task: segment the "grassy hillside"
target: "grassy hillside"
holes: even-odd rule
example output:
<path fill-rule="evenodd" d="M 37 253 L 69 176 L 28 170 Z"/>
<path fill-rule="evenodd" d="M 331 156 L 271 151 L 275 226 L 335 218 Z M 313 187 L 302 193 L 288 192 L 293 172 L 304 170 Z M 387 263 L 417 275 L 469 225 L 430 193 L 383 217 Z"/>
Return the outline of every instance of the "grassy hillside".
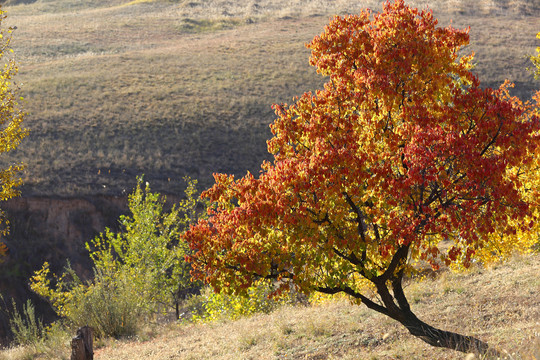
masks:
<path fill-rule="evenodd" d="M 345 360 L 368 359 L 372 360 L 421 359 L 440 360 L 465 359 L 465 354 L 434 348 L 411 336 L 406 329 L 392 320 L 361 306 L 352 305 L 344 300 L 313 307 L 287 307 L 268 315 L 260 315 L 236 321 L 198 325 L 174 325 L 151 341 L 127 342 L 113 342 L 96 352 L 97 358 L 104 360 L 119 360 L 136 358 L 134 354 L 144 354 L 144 358 L 149 360 L 168 359 L 237 359 Z M 494 346 L 513 360 L 535 360 L 540 358 L 540 299 L 537 295 L 540 291 L 540 255 L 514 258 L 509 263 L 486 270 L 476 269 L 468 273 L 458 274 L 446 272 L 436 278 L 410 283 L 406 288 L 406 295 L 411 301 L 412 309 L 420 318 L 437 327 L 479 337 Z"/>
<path fill-rule="evenodd" d="M 276 359 L 283 360 L 369 359 L 374 360 L 419 359 L 442 360 L 474 358 L 449 350 L 434 348 L 413 337 L 399 324 L 362 306 L 352 305 L 343 299 L 311 306 L 283 307 L 268 315 L 258 315 L 238 320 L 199 324 L 153 324 L 140 339 L 97 341 L 96 359 L 105 360 L 141 359 L 152 360 L 174 359 L 179 360 L 211 359 L 218 360 Z M 540 358 L 540 299 L 537 295 L 540 291 L 540 256 L 536 254 L 512 259 L 509 263 L 485 270 L 477 269 L 459 274 L 444 272 L 437 277 L 410 283 L 405 290 L 414 311 L 420 318 L 437 327 L 475 336 L 496 347 L 511 360 L 534 360 Z M 0 360 L 39 359 L 67 359 L 69 355 L 69 338 L 38 357 L 31 347 L 0 351 Z"/>
<path fill-rule="evenodd" d="M 27 124 L 32 134 L 6 161 L 24 161 L 26 165 L 24 195 L 83 195 L 101 193 L 117 195 L 133 188 L 136 175 L 144 173 L 156 191 L 181 194 L 185 174 L 199 179 L 203 187 L 211 185 L 213 172 L 227 172 L 242 175 L 248 170 L 258 174 L 259 164 L 267 157 L 265 141 L 270 137 L 268 125 L 274 120 L 270 105 L 275 102 L 290 102 L 292 97 L 320 87 L 323 81 L 307 63 L 309 54 L 303 44 L 321 32 L 331 14 L 357 13 L 363 7 L 380 8 L 380 1 L 312 0 L 307 1 L 265 0 L 236 1 L 214 0 L 152 1 L 148 0 L 122 1 L 38 0 L 33 2 L 8 0 L 4 6 L 8 14 L 6 25 L 17 26 L 12 43 L 20 66 L 19 81 L 29 114 Z M 471 48 L 477 55 L 479 77 L 486 85 L 496 86 L 507 78 L 517 83 L 516 94 L 528 98 L 536 86 L 525 68 L 529 65 L 525 55 L 531 53 L 538 44 L 535 37 L 540 19 L 540 5 L 537 0 L 453 1 L 434 0 L 411 2 L 419 6 L 429 3 L 442 25 L 471 26 Z"/>

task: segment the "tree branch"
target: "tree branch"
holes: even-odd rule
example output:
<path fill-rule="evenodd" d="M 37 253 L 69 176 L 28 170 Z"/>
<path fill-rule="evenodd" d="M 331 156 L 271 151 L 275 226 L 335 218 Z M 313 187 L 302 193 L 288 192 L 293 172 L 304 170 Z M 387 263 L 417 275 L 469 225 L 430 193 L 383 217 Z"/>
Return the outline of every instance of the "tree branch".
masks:
<path fill-rule="evenodd" d="M 394 295 L 394 297 L 397 301 L 400 308 L 405 311 L 410 312 L 410 306 L 406 297 L 404 293 L 402 285 L 403 273 L 403 269 L 401 269 L 398 273 L 396 277 L 392 280 L 392 287 Z"/>
<path fill-rule="evenodd" d="M 357 216 L 356 221 L 358 225 L 358 232 L 365 245 L 366 241 L 364 225 L 364 215 L 348 194 L 347 192 L 343 192 L 342 194 L 344 195 L 347 202 L 352 210 Z"/>
<path fill-rule="evenodd" d="M 317 287 L 315 290 L 319 292 L 332 295 L 342 292 L 347 294 L 355 298 L 359 299 L 369 308 L 385 315 L 390 316 L 388 309 L 376 303 L 370 299 L 347 286 L 342 287 Z"/>
<path fill-rule="evenodd" d="M 503 122 L 502 118 L 496 133 L 490 141 L 481 152 L 479 156 L 483 156 L 488 149 L 494 144 L 500 133 L 502 128 Z"/>
<path fill-rule="evenodd" d="M 377 280 L 383 283 L 387 282 L 386 281 L 394 278 L 394 274 L 398 266 L 407 258 L 409 249 L 410 248 L 410 244 L 400 246 L 394 255 L 386 271 L 381 275 L 377 277 Z"/>

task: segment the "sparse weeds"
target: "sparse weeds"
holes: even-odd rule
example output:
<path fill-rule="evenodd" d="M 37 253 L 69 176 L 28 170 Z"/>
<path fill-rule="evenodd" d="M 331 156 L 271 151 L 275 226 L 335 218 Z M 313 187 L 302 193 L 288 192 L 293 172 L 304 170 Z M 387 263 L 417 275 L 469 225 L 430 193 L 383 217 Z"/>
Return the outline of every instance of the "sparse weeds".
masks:
<path fill-rule="evenodd" d="M 452 273 L 447 272 L 442 275 L 440 280 L 442 284 L 443 289 L 442 290 L 444 294 L 448 294 L 449 293 L 454 292 L 458 294 L 462 294 L 466 292 L 466 290 L 457 279 L 454 278 Z"/>
<path fill-rule="evenodd" d="M 188 18 L 184 18 L 180 23 L 178 27 L 179 31 L 187 33 L 200 33 L 205 32 L 218 31 L 227 29 L 231 29 L 243 23 L 245 24 L 247 22 L 240 19 L 223 18 L 210 20 L 211 19 L 200 19 L 200 20 Z"/>
<path fill-rule="evenodd" d="M 250 331 L 251 332 L 245 332 L 240 335 L 238 340 L 239 342 L 239 349 L 242 351 L 247 351 L 261 342 L 261 335 L 257 333 L 254 333 Z"/>
<path fill-rule="evenodd" d="M 35 308 L 31 301 L 29 300 L 23 305 L 21 310 L 19 311 L 14 300 L 12 300 L 12 309 L 9 322 L 11 331 L 13 334 L 15 344 L 20 345 L 29 345 L 36 346 L 40 344 L 44 336 L 44 329 L 42 320 L 37 317 L 35 312 Z"/>
<path fill-rule="evenodd" d="M 278 334 L 286 336 L 291 335 L 295 332 L 294 326 L 295 325 L 291 323 L 280 319 L 276 324 L 277 327 L 279 331 L 278 330 Z"/>
<path fill-rule="evenodd" d="M 59 321 L 44 327 L 38 336 L 33 330 L 30 337 L 26 336 L 21 339 L 20 331 L 14 333 L 16 342 L 20 344 L 4 350 L 0 351 L 0 360 L 55 359 L 67 360 L 69 358 L 68 354 L 70 335 L 69 330 Z M 28 315 L 23 316 L 28 318 Z"/>

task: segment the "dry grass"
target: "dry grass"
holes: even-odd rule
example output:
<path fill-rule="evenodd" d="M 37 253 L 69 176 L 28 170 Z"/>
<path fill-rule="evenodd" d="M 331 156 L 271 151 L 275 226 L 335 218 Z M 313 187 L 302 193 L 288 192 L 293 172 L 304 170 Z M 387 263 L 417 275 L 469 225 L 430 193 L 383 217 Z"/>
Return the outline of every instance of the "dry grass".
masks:
<path fill-rule="evenodd" d="M 98 359 L 132 359 L 134 354 L 143 354 L 145 359 L 371 359 L 464 359 L 465 355 L 442 349 L 436 349 L 409 335 L 402 326 L 362 306 L 354 306 L 343 300 L 312 307 L 287 307 L 268 315 L 261 315 L 236 321 L 217 324 L 171 326 L 170 330 L 151 341 L 138 343 L 113 343 L 97 352 Z M 410 284 L 406 290 L 408 296 L 417 315 L 429 323 L 441 328 L 476 336 L 506 352 L 514 359 L 534 359 L 535 351 L 538 359 L 540 348 L 540 277 L 540 255 L 513 259 L 510 263 L 487 270 L 478 270 L 463 274 L 444 273 L 441 278 Z"/>
<path fill-rule="evenodd" d="M 434 348 L 413 337 L 399 324 L 362 306 L 356 306 L 340 299 L 311 307 L 284 307 L 268 315 L 259 315 L 234 321 L 202 324 L 169 324 L 153 329 L 156 333 L 144 335 L 141 341 L 104 341 L 96 351 L 96 359 L 104 360 L 141 359 L 153 360 L 172 359 L 235 359 L 293 359 L 297 360 L 352 359 L 390 360 L 401 359 L 465 359 L 467 355 L 448 350 Z M 422 319 L 437 327 L 477 337 L 497 347 L 512 360 L 534 360 L 540 358 L 540 277 L 540 254 L 513 258 L 509 263 L 486 270 L 476 269 L 466 273 L 443 273 L 440 277 L 412 283 L 405 290 L 416 314 Z M 0 352 L 0 359 L 18 360 L 22 349 Z M 62 354 L 57 348 L 55 353 L 41 358 L 68 358 L 67 343 Z"/>
<path fill-rule="evenodd" d="M 13 43 L 21 69 L 19 78 L 29 114 L 27 124 L 32 134 L 6 161 L 24 161 L 27 165 L 24 194 L 52 195 L 119 194 L 133 187 L 136 175 L 143 173 L 157 191 L 181 194 L 184 175 L 199 179 L 203 187 L 211 185 L 213 172 L 225 172 L 243 175 L 248 170 L 258 174 L 259 164 L 267 157 L 265 141 L 270 137 L 268 126 L 274 119 L 270 106 L 273 102 L 289 102 L 292 97 L 320 87 L 323 82 L 307 64 L 309 55 L 303 45 L 321 31 L 331 14 L 354 13 L 365 7 L 380 8 L 380 1 L 371 0 L 362 2 L 339 0 L 284 1 L 256 0 L 241 2 L 221 0 L 161 1 L 120 1 L 40 0 L 30 4 L 4 7 L 8 13 L 7 25 L 17 25 Z M 537 44 L 535 37 L 540 10 L 537 0 L 455 1 L 429 1 L 444 26 L 452 19 L 456 27 L 471 26 L 472 49 L 476 51 L 479 64 L 477 70 L 483 82 L 494 87 L 508 77 L 518 84 L 517 93 L 527 97 L 536 86 L 525 69 L 527 62 L 525 55 L 532 52 Z M 426 0 L 412 3 L 424 7 Z"/>

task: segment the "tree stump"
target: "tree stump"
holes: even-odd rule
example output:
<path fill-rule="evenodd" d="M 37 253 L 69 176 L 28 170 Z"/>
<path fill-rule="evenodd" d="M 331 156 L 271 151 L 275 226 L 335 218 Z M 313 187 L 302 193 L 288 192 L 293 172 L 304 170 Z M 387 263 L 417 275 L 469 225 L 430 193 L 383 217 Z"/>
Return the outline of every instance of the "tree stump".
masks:
<path fill-rule="evenodd" d="M 85 326 L 78 329 L 75 337 L 72 338 L 71 346 L 72 348 L 71 360 L 93 360 L 93 330 L 90 326 Z"/>

